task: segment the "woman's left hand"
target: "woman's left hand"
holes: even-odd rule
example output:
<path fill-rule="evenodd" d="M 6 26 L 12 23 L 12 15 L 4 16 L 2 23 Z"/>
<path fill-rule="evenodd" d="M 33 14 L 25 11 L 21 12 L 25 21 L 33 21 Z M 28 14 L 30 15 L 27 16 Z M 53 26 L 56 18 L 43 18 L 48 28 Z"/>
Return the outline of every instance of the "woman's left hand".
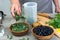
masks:
<path fill-rule="evenodd" d="M 55 10 L 56 13 L 60 13 L 60 7 L 56 7 Z"/>

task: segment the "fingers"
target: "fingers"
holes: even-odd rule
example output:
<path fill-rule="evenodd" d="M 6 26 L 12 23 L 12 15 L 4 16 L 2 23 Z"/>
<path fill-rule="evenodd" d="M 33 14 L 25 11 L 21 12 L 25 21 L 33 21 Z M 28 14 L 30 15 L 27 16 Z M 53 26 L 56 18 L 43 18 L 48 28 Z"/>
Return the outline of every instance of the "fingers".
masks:
<path fill-rule="evenodd" d="M 18 7 L 16 7 L 16 11 L 19 16 L 21 11 L 20 9 L 20 6 Z"/>
<path fill-rule="evenodd" d="M 17 4 L 11 6 L 11 13 L 14 18 L 15 16 L 14 11 L 16 11 L 19 16 L 21 11 L 20 9 L 20 5 L 15 5 Z"/>
<path fill-rule="evenodd" d="M 57 13 L 60 13 L 59 9 L 58 11 L 54 11 Z"/>
<path fill-rule="evenodd" d="M 19 5 L 15 7 L 15 11 L 16 11 L 19 16 L 21 11 L 20 9 L 20 6 Z"/>
<path fill-rule="evenodd" d="M 14 17 L 15 16 L 14 11 L 14 6 L 12 6 L 10 10 L 11 10 L 11 15 Z"/>
<path fill-rule="evenodd" d="M 60 8 L 58 6 L 56 9 L 55 7 L 55 12 L 58 13 L 60 13 Z"/>

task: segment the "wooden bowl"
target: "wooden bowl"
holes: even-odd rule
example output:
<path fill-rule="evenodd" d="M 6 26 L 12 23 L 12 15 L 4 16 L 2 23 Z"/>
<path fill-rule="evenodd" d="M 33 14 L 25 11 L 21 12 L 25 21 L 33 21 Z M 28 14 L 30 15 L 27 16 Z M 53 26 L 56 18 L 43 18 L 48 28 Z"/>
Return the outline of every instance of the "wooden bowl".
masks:
<path fill-rule="evenodd" d="M 53 31 L 51 34 L 52 35 L 44 36 L 40 36 L 34 33 L 33 30 L 35 27 L 32 28 L 32 33 L 37 39 L 42 40 L 48 40 L 53 37 L 54 33 L 54 31 L 53 28 L 50 27 Z"/>
<path fill-rule="evenodd" d="M 24 24 L 29 28 L 20 32 L 16 32 L 12 31 L 12 27 L 11 25 L 9 29 L 12 34 L 16 36 L 22 36 L 27 34 L 29 30 L 30 25 L 27 23 L 22 23 Z M 16 24 L 15 22 L 14 24 Z"/>

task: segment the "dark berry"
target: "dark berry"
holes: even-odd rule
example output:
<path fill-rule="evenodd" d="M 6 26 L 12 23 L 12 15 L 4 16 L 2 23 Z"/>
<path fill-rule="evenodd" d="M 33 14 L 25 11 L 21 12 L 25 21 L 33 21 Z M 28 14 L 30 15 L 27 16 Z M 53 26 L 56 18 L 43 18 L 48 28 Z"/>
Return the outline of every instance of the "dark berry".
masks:
<path fill-rule="evenodd" d="M 43 25 L 39 26 L 38 26 L 33 29 L 33 32 L 38 35 L 41 36 L 46 36 L 50 35 L 53 31 L 50 27 L 46 26 L 41 26 Z"/>

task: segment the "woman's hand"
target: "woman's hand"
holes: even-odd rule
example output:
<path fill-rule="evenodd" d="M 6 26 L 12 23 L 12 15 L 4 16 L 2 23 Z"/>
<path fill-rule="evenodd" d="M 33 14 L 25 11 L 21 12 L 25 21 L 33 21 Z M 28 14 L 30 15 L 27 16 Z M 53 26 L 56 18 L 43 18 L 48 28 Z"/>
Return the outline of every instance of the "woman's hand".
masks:
<path fill-rule="evenodd" d="M 11 6 L 10 10 L 13 17 L 15 16 L 14 11 L 16 11 L 19 16 L 21 11 L 21 10 L 19 1 L 14 0 L 14 2 L 13 0 Z"/>
<path fill-rule="evenodd" d="M 60 7 L 56 7 L 55 10 L 56 13 L 60 13 Z"/>

